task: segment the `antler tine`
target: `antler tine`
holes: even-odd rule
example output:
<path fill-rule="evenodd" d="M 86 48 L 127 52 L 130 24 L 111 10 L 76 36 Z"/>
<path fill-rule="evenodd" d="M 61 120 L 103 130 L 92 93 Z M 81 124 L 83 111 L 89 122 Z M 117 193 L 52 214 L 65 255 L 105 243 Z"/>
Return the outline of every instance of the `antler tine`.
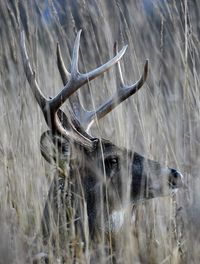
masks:
<path fill-rule="evenodd" d="M 148 72 L 148 60 L 146 60 L 143 71 L 143 73 L 140 78 L 137 82 L 129 86 L 124 84 L 123 78 L 121 70 L 120 62 L 117 63 L 117 72 L 119 80 L 119 87 L 114 95 L 106 102 L 100 106 L 97 110 L 89 112 L 84 121 L 88 131 L 93 123 L 95 118 L 99 120 L 111 111 L 116 107 L 122 102 L 132 95 L 136 93 L 143 85 L 145 82 L 147 78 Z M 115 53 L 117 53 L 117 44 L 115 44 L 114 49 Z"/>
<path fill-rule="evenodd" d="M 32 91 L 41 109 L 43 110 L 48 100 L 42 93 L 39 87 L 35 77 L 35 73 L 32 68 L 30 63 L 26 48 L 25 41 L 25 35 L 23 30 L 21 33 L 21 40 L 20 38 L 21 44 L 21 50 L 22 58 L 24 66 L 26 76 L 29 83 Z"/>
<path fill-rule="evenodd" d="M 59 44 L 57 44 L 57 63 L 58 67 L 61 77 L 64 86 L 65 86 L 69 80 L 71 75 L 67 70 L 64 63 L 62 56 L 62 55 Z M 86 112 L 86 111 L 82 106 L 81 104 L 77 93 L 73 93 L 69 98 L 69 101 L 73 111 L 76 117 L 79 121 L 80 123 L 80 117 L 84 115 Z"/>
<path fill-rule="evenodd" d="M 87 73 L 80 73 L 78 70 L 78 53 L 80 40 L 81 30 L 80 30 L 77 35 L 73 52 L 72 60 L 71 73 L 70 78 L 68 82 L 64 87 L 62 91 L 59 92 L 57 96 L 56 96 L 52 99 L 50 101 L 51 108 L 54 108 L 54 112 L 77 90 L 86 83 L 94 79 L 105 72 L 106 71 L 120 60 L 124 54 L 126 50 L 127 46 L 124 46 L 121 50 L 121 51 L 117 53 L 115 57 L 111 59 L 107 62 L 99 67 Z"/>
<path fill-rule="evenodd" d="M 57 63 L 58 67 L 61 77 L 63 84 L 66 85 L 69 80 L 71 75 L 70 74 L 67 70 L 64 63 L 61 52 L 59 43 L 57 43 Z"/>
<path fill-rule="evenodd" d="M 75 41 L 74 46 L 72 57 L 71 70 L 71 75 L 75 75 L 76 78 L 76 74 L 78 74 L 79 73 L 78 68 L 79 52 L 80 42 L 80 38 L 82 30 L 79 30 L 76 37 Z"/>
<path fill-rule="evenodd" d="M 118 70 L 117 74 L 117 78 L 119 78 L 119 85 L 118 89 L 122 86 L 124 86 L 124 82 L 122 73 L 121 69 L 121 65 L 119 61 L 117 64 L 117 72 Z M 114 44 L 114 54 L 117 54 L 118 50 L 118 44 L 116 41 Z"/>

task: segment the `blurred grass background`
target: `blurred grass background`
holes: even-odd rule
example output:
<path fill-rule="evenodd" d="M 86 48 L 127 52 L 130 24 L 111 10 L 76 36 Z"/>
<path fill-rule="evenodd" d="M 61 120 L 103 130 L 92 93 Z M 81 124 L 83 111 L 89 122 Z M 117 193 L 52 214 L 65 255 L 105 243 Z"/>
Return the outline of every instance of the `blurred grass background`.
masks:
<path fill-rule="evenodd" d="M 132 227 L 128 226 L 124 236 L 119 236 L 119 241 L 124 249 L 124 258 L 118 263 L 199 263 L 200 259 L 199 233 L 200 219 L 199 191 L 200 185 L 199 175 L 200 155 L 200 100 L 199 77 L 200 27 L 199 23 L 200 5 L 197 0 L 190 1 L 184 0 L 111 0 L 86 0 L 14 1 L 0 1 L 0 156 L 0 263 L 26 263 L 30 253 L 29 249 L 40 228 L 41 217 L 49 186 L 55 169 L 45 162 L 40 154 L 39 143 L 40 137 L 46 126 L 43 116 L 33 97 L 25 76 L 21 59 L 19 42 L 20 28 L 24 28 L 26 34 L 28 51 L 40 86 L 46 96 L 53 96 L 61 89 L 62 85 L 56 63 L 56 45 L 59 40 L 66 65 L 70 65 L 75 36 L 77 31 L 82 28 L 80 55 L 80 71 L 84 72 L 92 69 L 108 60 L 113 54 L 113 44 L 117 40 L 120 48 L 127 43 L 128 47 L 122 63 L 124 78 L 128 84 L 136 81 L 139 77 L 146 58 L 150 59 L 150 69 L 147 82 L 137 94 L 126 101 L 101 121 L 94 130 L 94 134 L 111 140 L 119 146 L 123 146 L 171 167 L 179 169 L 184 175 L 187 188 L 178 192 L 175 198 L 165 197 L 143 202 L 136 205 L 135 222 Z M 114 68 L 107 73 L 81 88 L 79 94 L 86 108 L 97 106 L 115 91 L 117 84 Z"/>

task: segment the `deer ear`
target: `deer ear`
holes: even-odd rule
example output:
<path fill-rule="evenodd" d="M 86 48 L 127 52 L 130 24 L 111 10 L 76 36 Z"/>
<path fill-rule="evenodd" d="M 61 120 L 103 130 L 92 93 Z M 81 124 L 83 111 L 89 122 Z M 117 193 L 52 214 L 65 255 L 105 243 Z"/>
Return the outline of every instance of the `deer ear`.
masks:
<path fill-rule="evenodd" d="M 60 135 L 55 135 L 49 130 L 45 132 L 41 135 L 40 142 L 40 148 L 42 156 L 44 157 L 46 161 L 52 164 L 54 164 L 58 167 L 63 170 L 69 165 L 70 159 L 71 148 L 68 140 L 67 140 Z"/>

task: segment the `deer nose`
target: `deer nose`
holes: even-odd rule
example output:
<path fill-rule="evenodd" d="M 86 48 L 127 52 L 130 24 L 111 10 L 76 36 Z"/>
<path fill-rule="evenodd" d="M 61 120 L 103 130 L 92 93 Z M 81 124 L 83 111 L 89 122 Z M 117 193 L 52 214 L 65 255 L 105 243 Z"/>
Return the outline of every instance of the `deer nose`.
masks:
<path fill-rule="evenodd" d="M 174 169 L 171 169 L 171 171 L 169 177 L 169 183 L 170 187 L 174 189 L 177 188 L 183 187 L 184 183 L 183 179 L 183 175 L 178 171 Z"/>

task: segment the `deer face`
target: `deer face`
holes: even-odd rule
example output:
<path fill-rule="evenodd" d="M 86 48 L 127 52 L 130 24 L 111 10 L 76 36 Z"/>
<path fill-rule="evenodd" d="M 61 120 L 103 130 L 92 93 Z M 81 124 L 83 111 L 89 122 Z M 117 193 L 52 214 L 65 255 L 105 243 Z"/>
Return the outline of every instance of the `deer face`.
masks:
<path fill-rule="evenodd" d="M 114 222 L 119 222 L 119 215 L 123 207 L 124 201 L 128 199 L 130 206 L 140 200 L 149 199 L 156 197 L 170 195 L 176 189 L 183 185 L 183 176 L 176 170 L 166 167 L 155 161 L 146 158 L 136 153 L 126 149 L 120 148 L 108 141 L 103 139 L 97 141 L 94 149 L 89 151 L 82 146 L 73 144 L 59 136 L 50 136 L 48 140 L 51 145 L 47 149 L 47 134 L 41 138 L 41 148 L 43 156 L 49 161 L 53 159 L 59 171 L 67 170 L 67 176 L 73 184 L 73 192 L 76 197 L 80 196 L 80 192 L 82 193 L 82 199 L 86 200 L 89 225 L 91 235 L 100 225 L 99 219 L 101 219 L 102 209 L 102 203 L 103 207 L 105 220 L 114 215 L 114 219 L 112 224 L 115 228 L 112 229 L 117 229 L 120 227 Z M 50 155 L 54 148 L 54 153 Z M 106 211 L 109 210 L 109 216 Z M 123 223 L 121 218 L 121 224 Z M 80 191 L 81 186 L 82 192 Z"/>
<path fill-rule="evenodd" d="M 91 189 L 97 185 L 103 185 L 107 190 L 109 204 L 112 204 L 116 199 L 118 204 L 124 199 L 123 194 L 129 191 L 131 195 L 129 195 L 131 202 L 135 202 L 141 199 L 148 199 L 161 196 L 168 195 L 174 190 L 182 186 L 183 176 L 176 170 L 166 167 L 155 161 L 146 158 L 134 152 L 118 147 L 110 142 L 105 140 L 101 140 L 101 148 L 99 145 L 89 156 L 89 160 L 82 165 L 81 169 L 88 172 L 89 178 L 94 178 L 94 185 Z"/>

